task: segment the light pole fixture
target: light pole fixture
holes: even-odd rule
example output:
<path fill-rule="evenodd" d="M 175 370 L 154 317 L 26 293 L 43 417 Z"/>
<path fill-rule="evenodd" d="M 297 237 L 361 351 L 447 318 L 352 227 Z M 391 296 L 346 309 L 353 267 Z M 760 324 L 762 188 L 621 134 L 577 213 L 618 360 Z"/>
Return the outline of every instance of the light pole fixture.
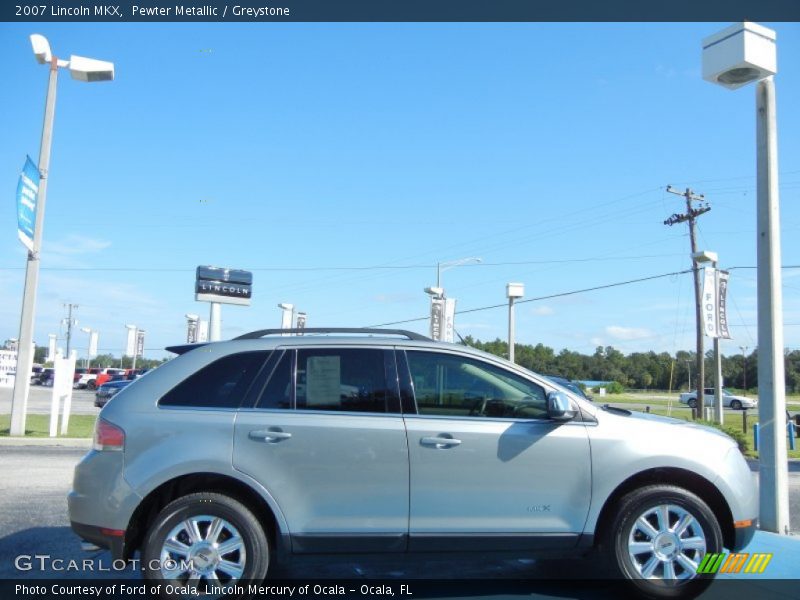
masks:
<path fill-rule="evenodd" d="M 715 393 L 714 408 L 714 417 L 717 423 L 723 424 L 724 420 L 724 415 L 722 395 L 722 375 L 720 345 L 720 340 L 718 328 L 715 323 L 716 335 L 713 336 L 714 370 Z M 719 277 L 717 269 L 718 259 L 718 255 L 716 252 L 704 251 L 698 251 L 691 256 L 697 264 L 710 263 L 714 273 L 714 298 L 701 297 L 701 302 L 703 309 L 703 314 L 707 314 L 707 305 L 712 304 L 713 318 L 718 319 L 718 313 L 719 309 L 718 300 Z"/>
<path fill-rule="evenodd" d="M 109 81 L 114 79 L 114 66 L 112 62 L 101 61 L 72 55 L 69 60 L 61 60 L 53 55 L 48 41 L 43 35 L 36 34 L 29 36 L 35 58 L 41 64 L 49 64 L 49 74 L 38 168 L 40 173 L 40 179 L 32 244 L 32 248 L 28 253 L 20 323 L 18 362 L 18 372 L 27 373 L 31 371 L 33 356 L 32 349 L 36 299 L 38 283 L 40 254 L 44 219 L 55 106 L 58 68 L 68 68 L 73 79 L 88 82 Z M 16 377 L 12 399 L 10 436 L 23 436 L 25 431 L 27 404 L 30 382 L 30 377 Z"/>
<path fill-rule="evenodd" d="M 778 158 L 774 79 L 777 70 L 776 33 L 772 30 L 753 23 L 745 22 L 736 24 L 703 40 L 703 78 L 729 89 L 734 89 L 756 81 L 757 159 L 757 264 L 758 332 L 758 392 L 761 427 L 759 448 L 760 460 L 760 528 L 783 535 L 789 533 L 789 512 L 782 290 L 778 180 Z"/>
<path fill-rule="evenodd" d="M 508 283 L 506 286 L 506 295 L 509 302 L 508 325 L 508 333 L 509 361 L 515 362 L 515 324 L 514 301 L 524 296 L 524 283 Z"/>

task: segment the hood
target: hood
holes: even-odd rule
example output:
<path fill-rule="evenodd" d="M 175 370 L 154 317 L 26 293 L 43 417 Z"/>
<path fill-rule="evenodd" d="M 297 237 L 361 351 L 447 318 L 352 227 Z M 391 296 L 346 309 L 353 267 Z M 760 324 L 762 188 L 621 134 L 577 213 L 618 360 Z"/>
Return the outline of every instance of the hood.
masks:
<path fill-rule="evenodd" d="M 735 445 L 735 440 L 720 430 L 706 425 L 699 424 L 682 419 L 629 410 L 610 406 L 604 406 L 597 412 L 602 413 L 612 414 L 624 420 L 630 420 L 630 426 L 635 428 L 643 425 L 647 423 L 657 427 L 662 425 L 681 428 L 675 432 L 679 435 L 683 433 L 713 434 L 715 436 L 729 441 Z"/>

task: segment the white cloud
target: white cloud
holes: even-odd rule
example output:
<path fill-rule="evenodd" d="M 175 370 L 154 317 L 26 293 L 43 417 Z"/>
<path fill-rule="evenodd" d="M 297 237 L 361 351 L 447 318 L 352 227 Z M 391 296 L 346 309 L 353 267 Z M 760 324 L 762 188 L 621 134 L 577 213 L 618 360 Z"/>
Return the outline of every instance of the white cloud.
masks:
<path fill-rule="evenodd" d="M 617 340 L 623 340 L 627 341 L 647 338 L 653 335 L 651 331 L 645 328 L 631 328 L 619 326 L 607 326 L 605 329 L 606 334 Z"/>
<path fill-rule="evenodd" d="M 77 234 L 69 234 L 63 240 L 57 241 L 50 241 L 46 244 L 44 249 L 48 252 L 61 255 L 75 255 L 99 252 L 111 246 L 111 242 L 99 239 L 92 238 Z"/>
<path fill-rule="evenodd" d="M 591 337 L 590 340 L 589 340 L 592 346 L 605 346 L 604 341 L 602 338 L 598 337 Z"/>
<path fill-rule="evenodd" d="M 553 308 L 549 306 L 544 305 L 533 308 L 532 313 L 536 315 L 543 316 L 553 315 L 555 312 Z"/>

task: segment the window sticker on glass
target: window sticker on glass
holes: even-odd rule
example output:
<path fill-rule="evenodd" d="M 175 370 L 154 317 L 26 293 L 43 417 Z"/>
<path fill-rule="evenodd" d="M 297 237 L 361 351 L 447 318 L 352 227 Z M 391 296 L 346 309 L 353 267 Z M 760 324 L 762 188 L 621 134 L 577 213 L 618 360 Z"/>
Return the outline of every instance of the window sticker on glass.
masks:
<path fill-rule="evenodd" d="M 321 405 L 336 405 L 340 404 L 341 384 L 341 365 L 339 356 L 312 356 L 307 358 L 306 387 L 306 406 Z"/>

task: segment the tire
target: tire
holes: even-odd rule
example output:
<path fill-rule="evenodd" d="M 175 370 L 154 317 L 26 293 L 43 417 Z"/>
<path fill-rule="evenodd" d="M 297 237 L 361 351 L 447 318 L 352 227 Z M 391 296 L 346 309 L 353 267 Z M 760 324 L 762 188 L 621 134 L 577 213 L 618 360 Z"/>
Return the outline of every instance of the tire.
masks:
<path fill-rule="evenodd" d="M 722 552 L 723 540 L 720 525 L 708 505 L 695 494 L 679 487 L 668 485 L 652 485 L 633 491 L 622 498 L 613 517 L 603 544 L 614 571 L 628 582 L 639 593 L 651 598 L 674 598 L 697 595 L 711 583 L 713 576 L 697 575 L 696 570 L 705 554 Z M 675 533 L 679 525 L 683 531 Z"/>
<path fill-rule="evenodd" d="M 152 583 L 167 583 L 173 586 L 194 586 L 201 595 L 207 585 L 228 586 L 240 581 L 260 582 L 266 578 L 269 565 L 269 543 L 261 523 L 245 505 L 223 494 L 203 492 L 191 494 L 175 500 L 162 509 L 148 529 L 142 551 L 142 565 L 144 577 Z M 165 563 L 170 558 L 176 563 L 171 571 Z M 220 552 L 227 544 L 228 550 Z"/>
<path fill-rule="evenodd" d="M 690 408 L 696 408 L 697 406 L 697 402 L 696 398 L 690 398 L 687 403 Z"/>
<path fill-rule="evenodd" d="M 742 408 L 742 403 L 738 400 L 732 400 L 730 406 L 731 409 L 736 410 L 741 410 Z"/>
<path fill-rule="evenodd" d="M 93 390 L 95 390 L 97 386 L 95 380 L 89 380 L 86 385 L 86 389 Z"/>

